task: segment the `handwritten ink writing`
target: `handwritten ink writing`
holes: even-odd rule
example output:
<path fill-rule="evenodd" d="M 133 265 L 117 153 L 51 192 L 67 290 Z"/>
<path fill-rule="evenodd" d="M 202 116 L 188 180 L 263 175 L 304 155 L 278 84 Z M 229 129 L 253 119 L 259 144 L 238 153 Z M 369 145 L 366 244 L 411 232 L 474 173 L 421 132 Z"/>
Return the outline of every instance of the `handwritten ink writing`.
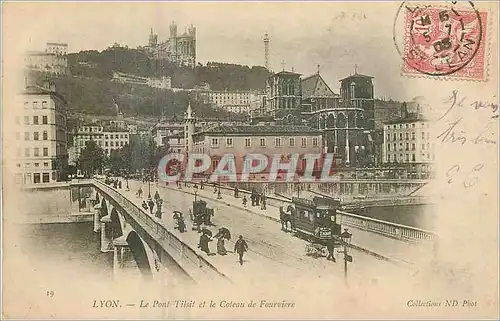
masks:
<path fill-rule="evenodd" d="M 463 179 L 458 179 L 462 184 L 465 188 L 469 188 L 475 185 L 476 185 L 479 180 L 479 177 L 475 174 L 480 171 L 484 168 L 484 164 L 479 163 L 481 164 L 476 164 L 473 168 L 469 170 Z M 452 184 L 455 183 L 454 177 L 461 171 L 461 166 L 459 165 L 454 165 L 450 167 L 446 173 L 447 181 L 448 184 Z"/>
<path fill-rule="evenodd" d="M 449 177 L 448 182 L 448 184 L 451 184 L 453 181 L 452 177 L 451 177 L 453 172 L 455 173 L 459 172 L 460 168 L 460 166 L 458 165 L 454 165 L 446 172 L 446 176 Z"/>
<path fill-rule="evenodd" d="M 441 141 L 443 143 L 449 142 L 453 143 L 458 142 L 462 144 L 463 146 L 467 141 L 466 137 L 462 136 L 461 136 L 454 131 L 459 122 L 463 119 L 461 118 L 456 121 L 449 124 L 451 125 L 442 133 L 438 136 L 435 138 L 442 138 Z M 464 131 L 460 131 L 461 135 L 462 134 L 466 133 Z"/>
<path fill-rule="evenodd" d="M 459 100 L 458 97 L 458 90 L 453 90 L 452 95 L 444 102 L 447 103 L 451 103 L 450 107 L 448 109 L 440 118 L 436 119 L 438 121 L 442 119 L 454 108 L 458 106 L 459 107 L 463 107 L 463 102 L 465 101 L 466 97 L 464 97 Z"/>
<path fill-rule="evenodd" d="M 469 105 L 473 107 L 477 110 L 482 108 L 486 108 L 486 109 L 490 108 L 494 114 L 498 109 L 498 104 L 485 101 L 475 101 Z"/>
<path fill-rule="evenodd" d="M 454 143 L 463 145 L 467 143 L 467 142 L 475 144 L 496 144 L 496 141 L 485 136 L 490 135 L 495 136 L 495 132 L 491 132 L 492 122 L 488 122 L 484 128 L 476 137 L 472 138 L 463 130 L 459 126 L 461 123 L 463 118 L 459 118 L 458 120 L 450 122 L 448 127 L 441 133 L 436 137 L 442 143 Z"/>
<path fill-rule="evenodd" d="M 476 176 L 472 177 L 469 177 L 474 174 L 476 172 L 480 171 L 485 166 L 482 164 L 477 164 L 469 173 L 467 176 L 467 178 L 464 182 L 464 187 L 467 188 L 474 186 L 478 181 L 480 179 Z"/>
<path fill-rule="evenodd" d="M 477 144 L 485 143 L 488 144 L 496 144 L 496 141 L 490 139 L 484 136 L 485 133 L 490 130 L 492 124 L 490 121 L 486 126 L 484 130 L 478 134 L 478 136 L 474 139 L 474 143 Z"/>
<path fill-rule="evenodd" d="M 498 112 L 498 103 L 489 102 L 484 100 L 477 100 L 470 103 L 466 102 L 467 97 L 460 97 L 458 91 L 459 90 L 453 90 L 451 96 L 447 98 L 444 102 L 445 104 L 449 104 L 449 106 L 445 113 L 435 120 L 438 121 L 445 117 L 456 107 L 463 108 L 465 104 L 475 110 L 486 109 L 490 109 L 494 113 Z M 491 117 L 493 118 L 498 118 L 498 114 Z M 497 96 L 493 96 L 494 98 Z"/>

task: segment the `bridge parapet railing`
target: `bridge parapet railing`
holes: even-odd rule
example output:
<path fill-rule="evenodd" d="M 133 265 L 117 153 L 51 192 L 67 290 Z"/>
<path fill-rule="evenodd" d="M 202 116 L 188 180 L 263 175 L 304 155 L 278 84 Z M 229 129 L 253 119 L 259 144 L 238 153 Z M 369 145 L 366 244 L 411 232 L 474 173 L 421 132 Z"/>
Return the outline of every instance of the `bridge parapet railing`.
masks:
<path fill-rule="evenodd" d="M 395 223 L 375 219 L 341 211 L 337 211 L 340 217 L 341 223 L 346 225 L 381 234 L 406 241 L 419 243 L 429 241 L 433 241 L 437 239 L 437 235 L 430 231 Z"/>
<path fill-rule="evenodd" d="M 143 212 L 141 208 L 140 208 L 127 198 L 113 188 L 95 179 L 92 183 L 98 188 L 119 203 L 127 213 L 129 215 L 135 220 L 144 224 L 152 229 L 163 239 L 167 241 L 169 248 L 168 254 L 173 254 L 177 257 L 181 258 L 183 261 L 178 263 L 189 264 L 191 271 L 204 271 L 217 273 L 219 276 L 226 277 L 218 269 L 188 245 L 183 242 L 175 235 L 169 231 L 150 216 Z M 170 253 L 171 249 L 176 253 Z"/>
<path fill-rule="evenodd" d="M 433 241 L 437 238 L 437 235 L 431 231 L 426 230 L 404 225 L 376 219 L 364 216 L 354 214 L 338 210 L 337 213 L 342 221 L 342 224 L 377 233 L 404 241 L 422 243 L 420 242 Z M 279 207 L 291 202 L 282 198 L 266 195 L 266 201 L 268 205 Z M 234 190 L 233 186 L 217 185 L 217 190 L 220 186 L 221 193 L 225 195 L 229 195 L 233 196 Z M 249 197 L 251 191 L 239 189 L 240 199 L 242 198 L 244 194 L 247 194 L 248 201 L 250 201 Z M 212 184 L 206 186 L 213 188 Z"/>

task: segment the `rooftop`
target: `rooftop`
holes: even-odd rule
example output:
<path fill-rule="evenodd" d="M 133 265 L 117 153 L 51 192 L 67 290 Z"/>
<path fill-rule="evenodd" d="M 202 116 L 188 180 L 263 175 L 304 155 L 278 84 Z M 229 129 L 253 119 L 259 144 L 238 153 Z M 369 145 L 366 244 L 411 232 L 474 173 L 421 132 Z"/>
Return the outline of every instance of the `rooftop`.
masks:
<path fill-rule="evenodd" d="M 299 73 L 287 71 L 283 70 L 283 71 L 278 72 L 273 75 L 273 76 L 276 75 L 300 75 L 298 76 L 302 75 Z"/>
<path fill-rule="evenodd" d="M 302 91 L 302 97 L 307 98 L 317 96 L 326 96 L 337 97 L 340 95 L 335 94 L 324 80 L 319 73 L 317 73 L 302 79 L 301 83 Z M 317 88 L 320 81 L 326 86 L 327 92 L 318 92 Z"/>
<path fill-rule="evenodd" d="M 222 124 L 218 124 L 207 128 L 195 134 L 231 134 L 236 135 L 245 134 L 249 135 L 258 134 L 316 134 L 321 134 L 320 130 L 311 128 L 307 126 L 299 125 L 271 125 L 273 126 L 265 125 L 237 125 L 233 126 Z"/>
<path fill-rule="evenodd" d="M 410 116 L 406 118 L 401 118 L 390 120 L 386 122 L 383 122 L 384 125 L 401 124 L 409 123 L 413 123 L 418 121 L 422 121 L 425 122 L 429 120 L 421 116 L 413 114 L 410 114 Z"/>
<path fill-rule="evenodd" d="M 61 100 L 64 104 L 67 104 L 67 102 L 62 95 L 54 91 L 49 90 L 39 86 L 28 86 L 20 93 L 23 95 L 50 95 L 56 97 Z"/>
<path fill-rule="evenodd" d="M 360 74 L 356 72 L 355 74 L 351 75 L 340 80 L 341 81 L 346 80 L 352 78 L 364 78 L 373 79 L 374 77 L 361 74 Z"/>

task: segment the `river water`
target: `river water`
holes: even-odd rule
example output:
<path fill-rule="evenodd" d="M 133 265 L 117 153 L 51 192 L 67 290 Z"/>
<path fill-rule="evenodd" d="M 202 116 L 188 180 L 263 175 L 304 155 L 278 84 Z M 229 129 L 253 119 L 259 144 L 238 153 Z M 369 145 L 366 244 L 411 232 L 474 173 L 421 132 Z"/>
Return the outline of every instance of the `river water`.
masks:
<path fill-rule="evenodd" d="M 96 279 L 107 278 L 113 276 L 113 252 L 103 253 L 100 250 L 100 233 L 93 232 L 93 222 L 82 222 L 80 223 L 33 224 L 25 226 L 22 245 L 25 251 L 34 259 L 38 258 L 43 262 L 48 258 L 59 266 L 74 270 Z"/>
<path fill-rule="evenodd" d="M 402 206 L 378 206 L 355 210 L 350 210 L 349 212 L 360 215 L 395 223 L 429 230 L 433 230 L 435 226 L 433 222 L 434 213 L 432 205 L 404 205 Z"/>

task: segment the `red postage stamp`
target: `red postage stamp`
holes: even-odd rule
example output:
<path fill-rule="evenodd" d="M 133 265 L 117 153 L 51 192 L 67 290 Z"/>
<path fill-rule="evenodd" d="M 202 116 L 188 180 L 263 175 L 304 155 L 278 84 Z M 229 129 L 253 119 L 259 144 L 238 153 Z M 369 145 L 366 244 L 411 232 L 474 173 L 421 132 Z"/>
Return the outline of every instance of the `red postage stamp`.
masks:
<path fill-rule="evenodd" d="M 471 2 L 469 7 L 455 7 L 452 3 L 447 7 L 429 5 L 425 6 L 406 6 L 404 45 L 403 73 L 409 75 L 445 76 L 473 80 L 484 80 L 486 76 L 485 52 L 486 44 L 486 25 L 487 13 L 476 10 Z"/>

